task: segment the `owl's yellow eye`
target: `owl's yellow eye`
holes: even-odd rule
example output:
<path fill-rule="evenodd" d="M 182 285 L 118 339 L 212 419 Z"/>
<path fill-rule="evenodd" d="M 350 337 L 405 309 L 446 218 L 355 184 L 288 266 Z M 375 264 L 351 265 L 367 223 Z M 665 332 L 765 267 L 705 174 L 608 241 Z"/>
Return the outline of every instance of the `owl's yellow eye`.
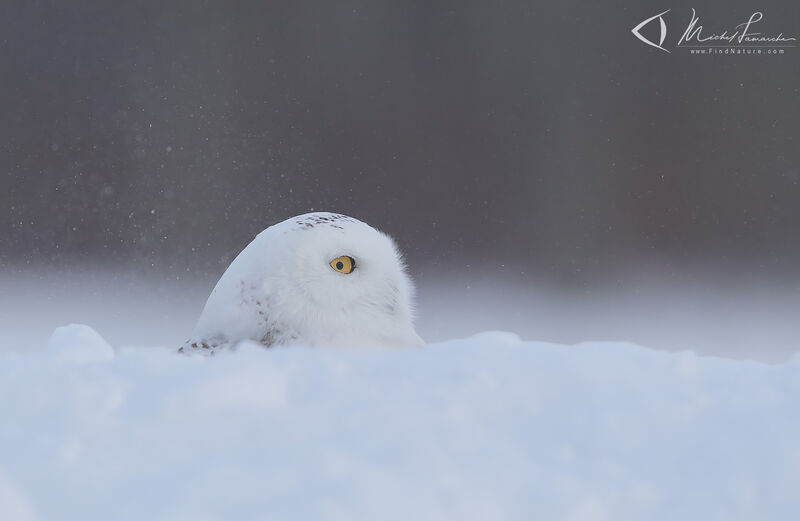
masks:
<path fill-rule="evenodd" d="M 341 256 L 334 259 L 330 262 L 330 266 L 336 271 L 345 274 L 350 274 L 354 270 L 356 266 L 355 259 L 349 256 Z"/>

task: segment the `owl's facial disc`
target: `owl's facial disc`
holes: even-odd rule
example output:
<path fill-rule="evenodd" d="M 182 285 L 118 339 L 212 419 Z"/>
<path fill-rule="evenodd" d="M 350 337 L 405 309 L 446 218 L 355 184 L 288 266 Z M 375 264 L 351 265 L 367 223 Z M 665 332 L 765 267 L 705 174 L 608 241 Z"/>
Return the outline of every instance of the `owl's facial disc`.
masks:
<path fill-rule="evenodd" d="M 350 256 L 344 255 L 346 256 L 340 256 L 330 261 L 329 266 L 330 264 L 331 268 L 338 272 L 346 275 L 351 273 L 355 270 L 356 266 L 356 262 L 354 258 Z"/>

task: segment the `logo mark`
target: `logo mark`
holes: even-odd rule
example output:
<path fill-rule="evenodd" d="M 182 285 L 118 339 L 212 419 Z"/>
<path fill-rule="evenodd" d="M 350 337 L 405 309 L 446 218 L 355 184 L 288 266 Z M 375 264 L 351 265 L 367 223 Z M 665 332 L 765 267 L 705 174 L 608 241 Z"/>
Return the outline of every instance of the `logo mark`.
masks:
<path fill-rule="evenodd" d="M 643 21 L 636 26 L 631 31 L 637 38 L 646 44 L 666 52 L 669 53 L 670 51 L 662 47 L 666 37 L 667 33 L 666 23 L 662 17 L 665 13 L 669 12 L 669 9 L 665 11 L 649 18 Z M 659 43 L 657 44 L 647 39 L 639 32 L 642 28 L 655 20 L 657 18 L 660 22 L 660 34 Z"/>

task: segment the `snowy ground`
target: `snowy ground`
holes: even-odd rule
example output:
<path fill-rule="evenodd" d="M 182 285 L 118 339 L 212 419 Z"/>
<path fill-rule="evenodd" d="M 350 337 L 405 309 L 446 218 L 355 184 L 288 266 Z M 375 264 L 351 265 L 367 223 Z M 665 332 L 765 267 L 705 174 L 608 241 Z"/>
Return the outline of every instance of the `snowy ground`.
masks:
<path fill-rule="evenodd" d="M 302 348 L 265 350 L 251 345 L 214 358 L 186 358 L 166 349 L 111 348 L 90 328 L 74 326 L 57 331 L 46 350 L 35 353 L 0 352 L 0 519 L 7 520 L 273 520 L 443 520 L 784 520 L 795 519 L 800 505 L 800 355 L 776 365 L 656 351 L 622 343 L 587 343 L 573 346 L 521 341 L 512 334 L 490 333 L 409 350 L 386 352 L 352 352 Z"/>
<path fill-rule="evenodd" d="M 419 332 L 432 343 L 423 349 L 372 353 L 323 350 L 247 348 L 210 359 L 179 356 L 174 351 L 190 330 L 214 281 L 212 277 L 166 278 L 114 269 L 47 272 L 5 270 L 0 280 L 0 520 L 240 520 L 300 519 L 621 520 L 661 519 L 734 520 L 795 520 L 800 502 L 800 360 L 796 319 L 800 301 L 798 281 L 751 281 L 741 278 L 645 278 L 569 291 L 507 277 L 501 270 L 481 269 L 467 274 L 419 270 Z M 505 333 L 484 333 L 462 340 L 442 341 L 492 329 L 513 330 L 531 343 Z M 91 323 L 114 348 L 89 327 L 53 328 L 71 322 Z M 595 339 L 608 341 L 565 345 Z"/>

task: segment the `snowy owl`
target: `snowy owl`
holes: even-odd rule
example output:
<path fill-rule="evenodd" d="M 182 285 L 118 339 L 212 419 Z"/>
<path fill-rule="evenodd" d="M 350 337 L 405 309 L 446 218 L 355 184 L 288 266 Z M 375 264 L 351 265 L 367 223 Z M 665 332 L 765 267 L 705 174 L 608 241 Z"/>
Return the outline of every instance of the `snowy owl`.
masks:
<path fill-rule="evenodd" d="M 294 217 L 265 229 L 237 256 L 219 280 L 208 299 L 191 338 L 180 350 L 208 353 L 249 339 L 265 346 L 298 344 L 312 346 L 379 347 L 417 346 L 423 343 L 413 327 L 412 304 L 414 289 L 396 245 L 390 237 L 354 218 L 335 213 L 317 212 Z"/>

